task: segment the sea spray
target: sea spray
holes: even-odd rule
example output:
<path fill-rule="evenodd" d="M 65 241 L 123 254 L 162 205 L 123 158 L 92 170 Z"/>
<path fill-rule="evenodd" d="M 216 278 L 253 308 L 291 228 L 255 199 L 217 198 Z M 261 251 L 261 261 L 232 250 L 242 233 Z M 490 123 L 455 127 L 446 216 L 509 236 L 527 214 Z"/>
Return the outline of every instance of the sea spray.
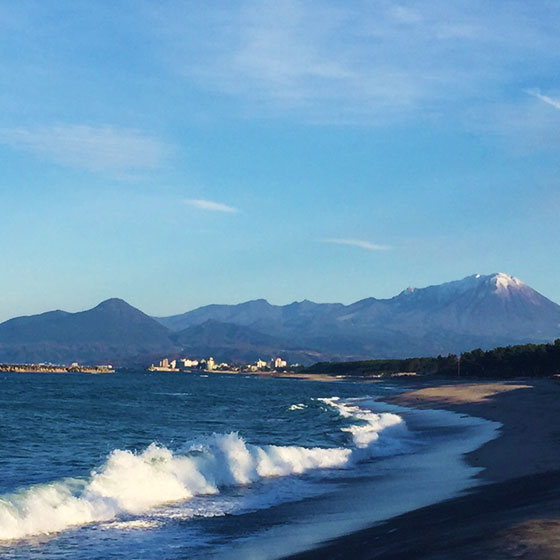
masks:
<path fill-rule="evenodd" d="M 111 452 L 103 466 L 93 471 L 87 480 L 67 479 L 43 485 L 36 485 L 0 498 L 0 539 L 16 539 L 33 535 L 57 532 L 67 528 L 95 522 L 110 521 L 124 515 L 137 515 L 163 504 L 188 500 L 193 497 L 219 493 L 222 488 L 253 483 L 266 478 L 288 476 L 319 469 L 345 468 L 377 454 L 384 455 L 391 449 L 398 452 L 397 437 L 406 428 L 401 418 L 394 414 L 379 414 L 344 403 L 336 398 L 320 400 L 338 411 L 341 415 L 358 422 L 342 429 L 352 433 L 353 446 L 330 448 L 247 444 L 238 433 L 216 434 L 187 443 L 174 453 L 167 447 L 153 443 L 140 453 L 117 449 Z M 381 433 L 399 428 L 400 432 L 390 437 L 380 437 Z"/>

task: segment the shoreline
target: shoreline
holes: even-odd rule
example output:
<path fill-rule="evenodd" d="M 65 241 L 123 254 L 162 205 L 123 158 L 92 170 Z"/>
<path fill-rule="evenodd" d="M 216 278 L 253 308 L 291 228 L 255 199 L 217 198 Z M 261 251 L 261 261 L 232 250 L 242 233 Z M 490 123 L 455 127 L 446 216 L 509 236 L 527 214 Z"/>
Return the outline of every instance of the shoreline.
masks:
<path fill-rule="evenodd" d="M 391 559 L 424 560 L 507 558 L 520 558 L 549 560 L 560 557 L 560 434 L 557 429 L 557 404 L 560 400 L 560 384 L 557 379 L 465 383 L 446 385 L 444 381 L 385 398 L 384 402 L 413 408 L 442 409 L 502 423 L 501 435 L 464 456 L 469 465 L 484 469 L 476 476 L 483 484 L 472 487 L 459 496 L 385 520 L 366 529 L 337 538 L 309 550 L 286 557 L 291 560 L 348 559 L 356 560 Z"/>

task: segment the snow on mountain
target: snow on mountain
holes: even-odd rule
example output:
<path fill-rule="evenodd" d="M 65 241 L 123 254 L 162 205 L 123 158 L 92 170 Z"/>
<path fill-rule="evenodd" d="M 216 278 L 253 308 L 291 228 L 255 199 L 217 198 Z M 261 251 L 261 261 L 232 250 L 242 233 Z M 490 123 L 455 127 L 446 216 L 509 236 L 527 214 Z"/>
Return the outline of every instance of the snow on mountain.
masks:
<path fill-rule="evenodd" d="M 262 307 L 258 309 L 242 304 L 235 306 L 211 306 L 173 317 L 175 328 L 181 324 L 195 325 L 203 317 L 216 319 L 250 327 L 255 330 L 306 346 L 356 357 L 378 356 L 383 357 L 452 352 L 466 350 L 477 346 L 488 347 L 503 344 L 552 340 L 560 335 L 560 306 L 549 300 L 518 279 L 505 273 L 494 273 L 489 275 L 473 274 L 462 279 L 422 288 L 408 288 L 391 299 L 368 298 L 350 305 L 304 302 L 281 306 Z M 165 323 L 172 328 L 171 321 L 164 319 Z"/>
<path fill-rule="evenodd" d="M 492 282 L 496 287 L 496 292 L 502 295 L 509 294 L 511 290 L 515 290 L 521 288 L 525 285 L 518 279 L 514 277 L 508 275 L 504 273 L 499 273 L 492 277 Z"/>

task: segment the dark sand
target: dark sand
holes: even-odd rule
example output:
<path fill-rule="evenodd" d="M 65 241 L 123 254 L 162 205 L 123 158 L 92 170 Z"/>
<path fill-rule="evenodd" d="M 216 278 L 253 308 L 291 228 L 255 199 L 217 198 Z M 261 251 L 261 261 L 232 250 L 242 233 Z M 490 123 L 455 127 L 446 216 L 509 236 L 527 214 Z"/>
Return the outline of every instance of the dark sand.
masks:
<path fill-rule="evenodd" d="M 465 495 L 407 513 L 359 532 L 333 540 L 316 549 L 291 556 L 291 560 L 344 559 L 431 560 L 490 560 L 495 559 L 560 560 L 560 383 L 555 379 L 525 380 L 515 383 L 486 383 L 441 385 L 401 394 L 386 400 L 399 405 L 427 408 L 443 408 L 500 422 L 503 426 L 501 436 L 466 456 L 468 463 L 485 469 L 479 475 L 487 484 L 473 488 Z"/>

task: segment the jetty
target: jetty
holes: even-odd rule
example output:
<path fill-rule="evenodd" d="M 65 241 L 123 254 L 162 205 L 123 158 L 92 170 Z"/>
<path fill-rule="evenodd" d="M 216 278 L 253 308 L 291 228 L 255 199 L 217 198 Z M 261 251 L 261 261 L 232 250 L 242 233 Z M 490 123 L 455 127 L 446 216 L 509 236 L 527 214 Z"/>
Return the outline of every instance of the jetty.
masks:
<path fill-rule="evenodd" d="M 112 365 L 105 365 L 83 366 L 75 362 L 69 365 L 37 364 L 0 364 L 0 372 L 29 373 L 89 373 L 93 374 L 112 373 L 115 371 Z"/>

